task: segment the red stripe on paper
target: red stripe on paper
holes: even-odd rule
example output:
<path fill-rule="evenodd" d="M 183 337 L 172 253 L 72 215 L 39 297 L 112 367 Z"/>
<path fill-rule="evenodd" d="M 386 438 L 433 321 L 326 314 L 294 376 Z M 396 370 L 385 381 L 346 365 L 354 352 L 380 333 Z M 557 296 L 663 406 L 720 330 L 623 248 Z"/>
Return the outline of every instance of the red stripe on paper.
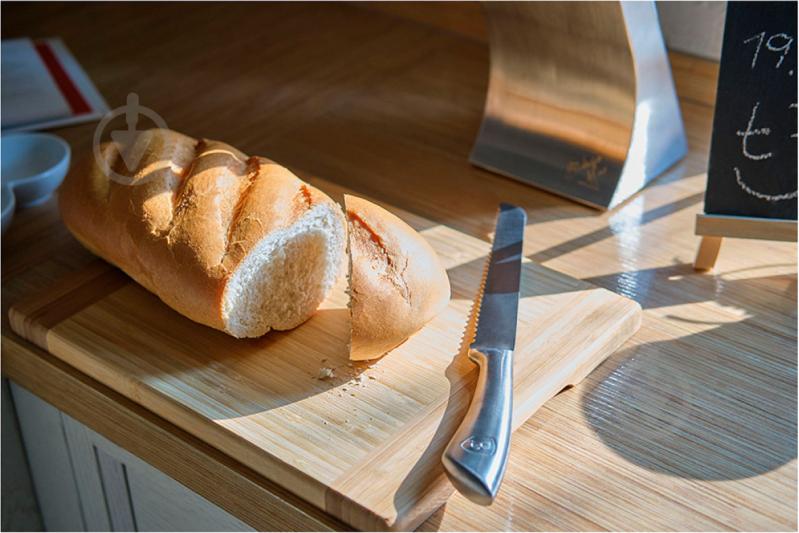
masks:
<path fill-rule="evenodd" d="M 66 72 L 61 64 L 56 57 L 48 43 L 44 42 L 36 42 L 35 47 L 45 65 L 70 107 L 74 115 L 89 113 L 91 108 Z"/>

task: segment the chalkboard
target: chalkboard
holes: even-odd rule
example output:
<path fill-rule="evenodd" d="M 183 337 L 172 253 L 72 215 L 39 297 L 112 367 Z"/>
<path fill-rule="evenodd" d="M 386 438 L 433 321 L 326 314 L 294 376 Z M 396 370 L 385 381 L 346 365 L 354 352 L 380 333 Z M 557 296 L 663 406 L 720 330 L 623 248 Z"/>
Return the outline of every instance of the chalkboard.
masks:
<path fill-rule="evenodd" d="M 705 207 L 706 214 L 743 216 L 795 220 L 797 216 L 797 73 L 797 2 L 728 2 L 727 12 L 711 144 Z"/>

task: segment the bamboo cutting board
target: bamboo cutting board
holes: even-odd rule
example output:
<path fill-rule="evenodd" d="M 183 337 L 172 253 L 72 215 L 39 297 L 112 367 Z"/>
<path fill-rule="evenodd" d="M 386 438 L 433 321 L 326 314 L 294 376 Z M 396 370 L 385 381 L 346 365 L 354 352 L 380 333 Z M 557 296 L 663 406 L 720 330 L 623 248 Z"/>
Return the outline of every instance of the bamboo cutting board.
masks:
<path fill-rule="evenodd" d="M 418 229 L 439 254 L 450 276 L 453 295 L 449 308 L 414 337 L 385 357 L 370 364 L 348 364 L 346 295 L 342 284 L 309 322 L 290 332 L 274 332 L 255 340 L 238 340 L 183 318 L 119 271 L 99 260 L 45 292 L 18 303 L 10 311 L 12 329 L 66 362 L 224 452 L 282 486 L 358 529 L 372 530 L 414 528 L 444 502 L 453 490 L 443 473 L 439 456 L 468 406 L 477 370 L 464 353 L 475 322 L 471 314 L 490 244 L 446 227 L 394 210 Z M 514 429 L 553 395 L 583 378 L 636 331 L 640 323 L 640 309 L 636 302 L 527 261 L 523 266 L 515 367 Z M 332 368 L 334 376 L 320 380 L 321 369 Z"/>

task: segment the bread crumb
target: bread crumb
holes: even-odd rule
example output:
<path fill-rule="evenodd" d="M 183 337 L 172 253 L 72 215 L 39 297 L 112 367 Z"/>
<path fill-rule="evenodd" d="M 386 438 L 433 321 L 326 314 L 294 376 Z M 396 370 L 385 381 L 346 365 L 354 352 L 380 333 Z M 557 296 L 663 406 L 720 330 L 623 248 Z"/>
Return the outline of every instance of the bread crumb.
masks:
<path fill-rule="evenodd" d="M 331 379 L 335 377 L 334 369 L 329 367 L 321 367 L 317 379 L 322 380 L 326 380 Z"/>
<path fill-rule="evenodd" d="M 348 385 L 350 385 L 354 387 L 363 387 L 365 386 L 364 379 L 365 379 L 363 375 L 359 375 L 357 376 L 352 378 L 348 383 Z"/>

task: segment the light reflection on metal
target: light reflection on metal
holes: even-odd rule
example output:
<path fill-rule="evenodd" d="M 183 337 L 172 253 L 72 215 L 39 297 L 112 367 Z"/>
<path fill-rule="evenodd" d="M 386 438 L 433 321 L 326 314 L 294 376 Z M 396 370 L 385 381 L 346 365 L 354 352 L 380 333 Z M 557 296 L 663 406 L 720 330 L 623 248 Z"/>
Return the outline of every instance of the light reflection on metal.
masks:
<path fill-rule="evenodd" d="M 489 2 L 484 5 L 490 37 L 491 71 L 483 121 L 470 158 L 474 164 L 605 210 L 619 204 L 686 154 L 687 144 L 667 56 L 657 18 L 654 2 Z"/>

